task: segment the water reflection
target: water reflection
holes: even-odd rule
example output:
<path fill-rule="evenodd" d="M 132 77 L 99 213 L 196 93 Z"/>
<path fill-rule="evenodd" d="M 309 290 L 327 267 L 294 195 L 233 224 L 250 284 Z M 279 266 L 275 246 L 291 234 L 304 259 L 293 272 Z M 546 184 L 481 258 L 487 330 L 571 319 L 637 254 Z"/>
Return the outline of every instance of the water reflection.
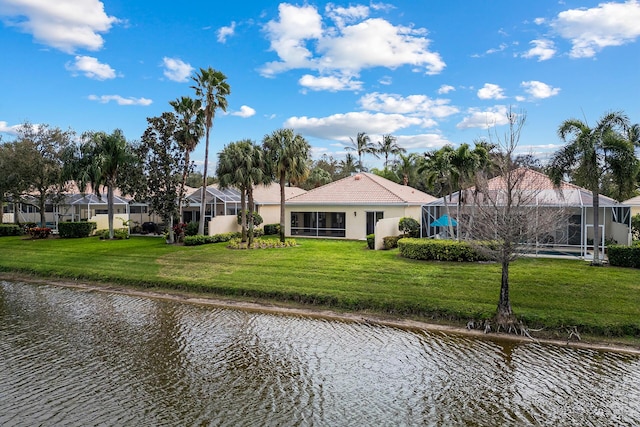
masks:
<path fill-rule="evenodd" d="M 0 282 L 0 425 L 335 425 L 639 425 L 640 421 L 640 357 L 527 343 L 497 342 L 440 333 L 402 330 L 388 327 L 254 313 L 46 286 Z"/>

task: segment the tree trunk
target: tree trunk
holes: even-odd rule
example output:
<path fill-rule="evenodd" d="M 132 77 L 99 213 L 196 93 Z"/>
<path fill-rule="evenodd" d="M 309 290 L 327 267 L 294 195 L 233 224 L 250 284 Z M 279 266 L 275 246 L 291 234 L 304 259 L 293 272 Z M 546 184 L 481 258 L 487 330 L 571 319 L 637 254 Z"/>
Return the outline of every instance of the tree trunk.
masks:
<path fill-rule="evenodd" d="M 41 192 L 40 196 L 39 197 L 40 220 L 40 227 L 46 227 L 46 215 L 45 208 L 46 202 L 44 193 Z"/>
<path fill-rule="evenodd" d="M 596 190 L 592 192 L 593 202 L 593 219 L 594 237 L 594 241 L 593 260 L 591 265 L 598 266 L 602 265 L 599 254 L 600 252 L 599 244 L 601 239 L 600 237 L 599 222 L 599 194 Z"/>
<path fill-rule="evenodd" d="M 110 182 L 107 186 L 107 203 L 109 235 L 109 239 L 114 239 L 114 224 L 113 226 L 114 218 L 114 203 L 113 199 L 114 195 L 113 186 Z"/>
<path fill-rule="evenodd" d="M 247 241 L 247 220 L 246 195 L 246 191 L 243 187 L 241 190 L 241 242 L 243 243 Z"/>
<path fill-rule="evenodd" d="M 445 195 L 444 198 L 445 210 L 446 214 L 448 217 L 448 223 L 447 225 L 450 235 L 451 240 L 454 236 L 453 229 L 451 222 L 451 218 L 449 206 L 447 202 L 447 195 Z M 449 196 L 450 198 L 450 193 Z"/>
<path fill-rule="evenodd" d="M 183 210 L 184 200 L 183 202 L 184 197 L 186 182 L 188 173 L 190 156 L 188 150 L 185 154 L 185 166 L 183 171 L 181 187 L 179 193 L 178 202 L 179 222 L 184 224 L 184 214 Z"/>
<path fill-rule="evenodd" d="M 206 131 L 205 159 L 203 170 L 203 182 L 201 192 L 200 220 L 199 225 L 199 230 L 197 234 L 204 235 L 205 215 L 205 209 L 206 205 L 205 201 L 207 181 L 208 155 L 209 157 L 209 128 L 207 126 Z"/>
<path fill-rule="evenodd" d="M 497 315 L 498 319 L 503 320 L 509 319 L 513 315 L 510 302 L 509 291 L 509 264 L 510 264 L 508 259 L 503 259 L 501 263 L 502 265 L 502 271 L 501 284 L 500 295 L 497 310 Z"/>
<path fill-rule="evenodd" d="M 253 217 L 254 206 L 253 195 L 253 190 L 250 186 L 247 190 L 248 198 L 248 229 L 249 227 L 248 234 L 248 248 L 251 248 L 253 241 L 254 218 Z"/>
<path fill-rule="evenodd" d="M 285 241 L 285 190 L 286 176 L 284 170 L 280 175 L 280 234 L 280 240 L 283 244 Z"/>
<path fill-rule="evenodd" d="M 174 223 L 173 220 L 173 214 L 169 219 L 169 227 L 168 242 L 166 243 L 173 244 L 175 241 L 175 236 L 173 228 Z"/>

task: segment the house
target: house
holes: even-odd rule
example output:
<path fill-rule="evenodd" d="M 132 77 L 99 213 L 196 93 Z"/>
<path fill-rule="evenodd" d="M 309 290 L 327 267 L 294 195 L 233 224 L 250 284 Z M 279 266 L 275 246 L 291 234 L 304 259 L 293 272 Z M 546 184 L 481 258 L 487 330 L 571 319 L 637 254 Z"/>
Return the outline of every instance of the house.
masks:
<path fill-rule="evenodd" d="M 640 214 L 640 196 L 637 196 L 630 199 L 624 201 L 623 204 L 630 206 L 631 210 L 631 215 L 634 216 L 638 214 Z"/>
<path fill-rule="evenodd" d="M 557 228 L 548 235 L 544 242 L 527 242 L 539 247 L 544 245 L 576 251 L 586 259 L 589 246 L 593 247 L 593 199 L 591 191 L 569 183 L 563 182 L 557 189 L 546 175 L 530 169 L 520 168 L 513 173 L 522 175 L 519 197 L 526 197 L 527 201 L 520 206 L 533 207 L 541 211 L 563 209 L 563 215 Z M 431 226 L 440 218 L 446 214 L 458 222 L 458 227 L 467 220 L 474 203 L 483 203 L 482 194 L 474 198 L 472 193 L 476 190 L 472 187 L 441 198 L 422 206 L 422 223 L 423 237 L 437 237 L 441 232 L 448 233 L 443 227 Z M 600 245 L 604 249 L 605 242 L 615 242 L 621 244 L 630 244 L 631 238 L 630 207 L 600 194 L 599 199 L 599 223 L 601 240 Z M 493 193 L 485 199 L 497 200 L 498 206 L 505 193 L 504 180 L 499 176 L 488 181 L 486 191 Z M 465 203 L 457 204 L 461 193 Z"/>
<path fill-rule="evenodd" d="M 388 228 L 387 235 L 398 234 L 397 223 L 398 218 L 407 216 L 419 219 L 423 205 L 436 199 L 434 197 L 411 187 L 401 185 L 374 174 L 361 172 L 290 198 L 286 201 L 285 214 L 285 235 L 291 236 L 342 238 L 364 240 L 368 234 L 373 234 L 379 221 L 385 219 L 395 219 Z"/>

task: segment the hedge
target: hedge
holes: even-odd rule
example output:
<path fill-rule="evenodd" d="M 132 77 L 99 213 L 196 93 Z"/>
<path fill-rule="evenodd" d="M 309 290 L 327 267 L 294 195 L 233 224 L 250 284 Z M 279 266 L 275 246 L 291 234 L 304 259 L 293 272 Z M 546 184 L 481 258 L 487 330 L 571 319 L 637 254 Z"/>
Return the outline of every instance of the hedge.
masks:
<path fill-rule="evenodd" d="M 89 237 L 94 230 L 96 229 L 97 225 L 95 222 L 79 221 L 81 222 L 59 222 L 58 227 L 59 234 L 61 238 L 78 238 Z"/>
<path fill-rule="evenodd" d="M 223 242 L 227 242 L 234 238 L 240 237 L 240 233 L 236 232 L 231 232 L 227 233 L 223 233 L 210 236 L 199 235 L 193 236 L 186 236 L 184 239 L 184 246 L 194 246 L 208 244 Z"/>
<path fill-rule="evenodd" d="M 466 242 L 462 241 L 425 239 L 413 238 L 403 238 L 398 241 L 399 251 L 401 256 L 412 259 L 423 260 L 455 261 L 460 262 L 470 262 L 487 260 L 487 258 L 479 253 L 473 246 Z"/>
<path fill-rule="evenodd" d="M 263 227 L 264 231 L 264 235 L 279 235 L 280 233 L 280 224 L 278 223 L 276 224 L 265 224 Z"/>
<path fill-rule="evenodd" d="M 399 235 L 401 236 L 389 236 L 383 237 L 383 247 L 386 251 L 387 250 L 393 249 L 398 247 L 398 243 L 399 239 L 403 238 L 405 236 Z"/>
<path fill-rule="evenodd" d="M 374 248 L 375 250 L 375 234 L 369 234 L 366 236 L 367 244 L 368 248 L 373 250 Z"/>
<path fill-rule="evenodd" d="M 640 268 L 640 243 L 635 242 L 633 246 L 613 245 L 607 246 L 607 253 L 610 265 L 615 266 L 623 267 Z"/>
<path fill-rule="evenodd" d="M 21 235 L 23 230 L 21 226 L 14 224 L 0 224 L 0 236 L 14 236 Z"/>

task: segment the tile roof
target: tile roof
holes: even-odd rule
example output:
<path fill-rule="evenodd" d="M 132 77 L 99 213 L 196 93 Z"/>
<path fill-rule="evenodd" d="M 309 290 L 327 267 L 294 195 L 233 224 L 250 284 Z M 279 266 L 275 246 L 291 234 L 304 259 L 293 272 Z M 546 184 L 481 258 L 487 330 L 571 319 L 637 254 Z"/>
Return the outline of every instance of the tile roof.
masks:
<path fill-rule="evenodd" d="M 280 185 L 274 182 L 268 185 L 255 186 L 253 192 L 255 202 L 262 205 L 271 204 L 280 204 Z M 306 190 L 293 186 L 285 186 L 285 201 L 293 197 L 306 193 Z"/>
<path fill-rule="evenodd" d="M 401 185 L 374 174 L 368 173 L 358 173 L 353 175 L 311 190 L 287 200 L 287 204 L 313 204 L 336 205 L 420 205 L 436 200 L 433 196 L 410 187 Z"/>

